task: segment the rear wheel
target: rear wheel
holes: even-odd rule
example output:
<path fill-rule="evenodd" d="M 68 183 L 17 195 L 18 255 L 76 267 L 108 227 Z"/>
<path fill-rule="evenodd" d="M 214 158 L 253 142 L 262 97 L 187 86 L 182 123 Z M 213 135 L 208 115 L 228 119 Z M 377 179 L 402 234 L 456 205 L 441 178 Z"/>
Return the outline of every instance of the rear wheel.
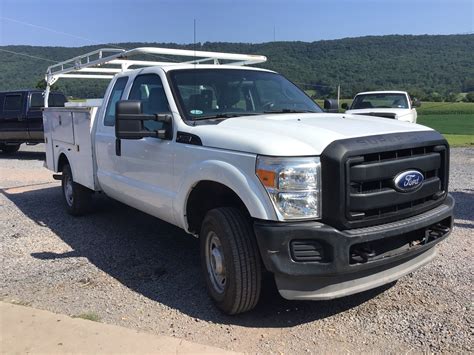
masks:
<path fill-rule="evenodd" d="M 79 216 L 84 214 L 88 212 L 91 205 L 92 191 L 88 189 L 81 185 L 74 182 L 72 172 L 68 163 L 63 167 L 62 180 L 62 189 L 66 207 L 68 213 L 75 216 Z"/>
<path fill-rule="evenodd" d="M 236 208 L 217 208 L 208 212 L 202 225 L 200 239 L 202 272 L 205 278 L 208 291 L 211 297 L 219 308 L 227 314 L 235 314 L 248 311 L 255 307 L 260 297 L 261 283 L 261 264 L 260 257 L 252 226 L 249 218 Z"/>
<path fill-rule="evenodd" d="M 0 146 L 0 150 L 5 154 L 11 154 L 15 153 L 19 150 L 20 146 L 20 144 L 6 145 L 8 144 L 1 144 Z"/>

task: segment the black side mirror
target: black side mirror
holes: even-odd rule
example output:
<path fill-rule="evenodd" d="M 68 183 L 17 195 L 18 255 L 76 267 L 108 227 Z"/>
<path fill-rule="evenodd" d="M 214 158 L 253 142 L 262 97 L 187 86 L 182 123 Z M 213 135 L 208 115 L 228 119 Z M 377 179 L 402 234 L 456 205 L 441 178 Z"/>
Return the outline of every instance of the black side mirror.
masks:
<path fill-rule="evenodd" d="M 325 99 L 324 102 L 324 108 L 326 112 L 331 113 L 338 113 L 339 111 L 339 107 L 336 99 Z"/>
<path fill-rule="evenodd" d="M 341 109 L 348 110 L 349 109 L 349 105 L 348 104 L 344 102 L 345 103 L 342 103 L 341 107 L 343 108 Z"/>
<path fill-rule="evenodd" d="M 417 99 L 414 99 L 412 103 L 412 107 L 419 107 L 421 106 L 421 102 Z"/>
<path fill-rule="evenodd" d="M 142 102 L 137 100 L 123 100 L 116 103 L 116 109 L 115 118 L 116 116 L 115 133 L 117 139 L 140 139 L 146 137 L 156 137 L 162 139 L 168 139 L 168 129 L 163 129 L 152 131 L 146 130 L 144 127 L 144 122 L 150 120 L 167 123 L 171 123 L 172 118 L 170 114 L 143 114 Z"/>

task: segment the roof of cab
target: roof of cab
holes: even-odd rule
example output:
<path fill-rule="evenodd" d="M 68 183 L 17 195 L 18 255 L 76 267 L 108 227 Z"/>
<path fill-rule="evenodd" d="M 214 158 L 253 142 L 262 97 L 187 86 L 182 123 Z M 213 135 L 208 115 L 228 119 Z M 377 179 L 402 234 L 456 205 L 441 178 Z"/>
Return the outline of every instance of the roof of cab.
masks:
<path fill-rule="evenodd" d="M 385 91 L 370 91 L 357 93 L 356 96 L 360 95 L 373 94 L 407 94 L 407 92 L 405 91 L 387 90 L 383 90 Z"/>

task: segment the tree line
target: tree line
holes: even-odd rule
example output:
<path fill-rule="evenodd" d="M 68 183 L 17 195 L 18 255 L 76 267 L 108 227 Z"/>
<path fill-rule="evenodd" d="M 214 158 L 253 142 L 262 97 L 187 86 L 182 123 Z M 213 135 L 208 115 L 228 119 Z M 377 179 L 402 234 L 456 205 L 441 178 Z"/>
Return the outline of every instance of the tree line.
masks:
<path fill-rule="evenodd" d="M 305 90 L 311 90 L 316 98 L 334 97 L 340 84 L 342 97 L 349 98 L 359 91 L 396 89 L 409 91 L 414 96 L 422 100 L 447 101 L 474 100 L 474 94 L 465 94 L 474 91 L 474 67 L 473 63 L 474 43 L 474 34 L 467 35 L 424 35 L 418 36 L 406 35 L 372 36 L 313 42 L 272 42 L 255 44 L 241 43 L 210 42 L 182 45 L 171 43 L 118 43 L 112 45 L 126 49 L 147 46 L 204 50 L 265 55 L 269 60 L 259 66 L 280 72 Z M 0 90 L 10 90 L 36 86 L 42 79 L 48 65 L 103 47 L 110 47 L 110 44 L 76 47 L 6 46 L 0 47 Z M 104 81 L 94 80 L 60 80 L 57 87 L 69 96 L 85 98 L 102 96 L 108 83 Z M 17 52 L 25 55 L 18 55 L 9 52 Z"/>

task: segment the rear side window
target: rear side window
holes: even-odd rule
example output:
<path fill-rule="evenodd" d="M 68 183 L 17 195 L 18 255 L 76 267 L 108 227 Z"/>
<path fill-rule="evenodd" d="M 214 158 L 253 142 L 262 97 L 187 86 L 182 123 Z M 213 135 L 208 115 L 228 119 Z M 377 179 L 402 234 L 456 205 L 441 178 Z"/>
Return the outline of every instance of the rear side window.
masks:
<path fill-rule="evenodd" d="M 5 96 L 4 105 L 4 111 L 20 111 L 21 107 L 22 95 L 20 94 L 10 94 L 12 95 L 7 95 Z"/>
<path fill-rule="evenodd" d="M 49 98 L 48 99 L 48 106 L 51 107 L 64 107 L 64 105 L 66 101 L 65 96 L 60 94 L 50 94 Z"/>
<path fill-rule="evenodd" d="M 104 119 L 104 126 L 115 126 L 115 113 L 116 103 L 121 100 L 123 92 L 128 81 L 128 77 L 120 77 L 115 83 L 111 93 L 107 104 L 106 111 Z"/>
<path fill-rule="evenodd" d="M 31 94 L 30 107 L 30 109 L 34 110 L 38 110 L 44 107 L 44 93 L 38 92 Z M 48 102 L 48 106 L 51 107 L 64 107 L 64 103 L 66 102 L 65 96 L 61 94 L 56 93 L 52 93 L 49 95 Z"/>

